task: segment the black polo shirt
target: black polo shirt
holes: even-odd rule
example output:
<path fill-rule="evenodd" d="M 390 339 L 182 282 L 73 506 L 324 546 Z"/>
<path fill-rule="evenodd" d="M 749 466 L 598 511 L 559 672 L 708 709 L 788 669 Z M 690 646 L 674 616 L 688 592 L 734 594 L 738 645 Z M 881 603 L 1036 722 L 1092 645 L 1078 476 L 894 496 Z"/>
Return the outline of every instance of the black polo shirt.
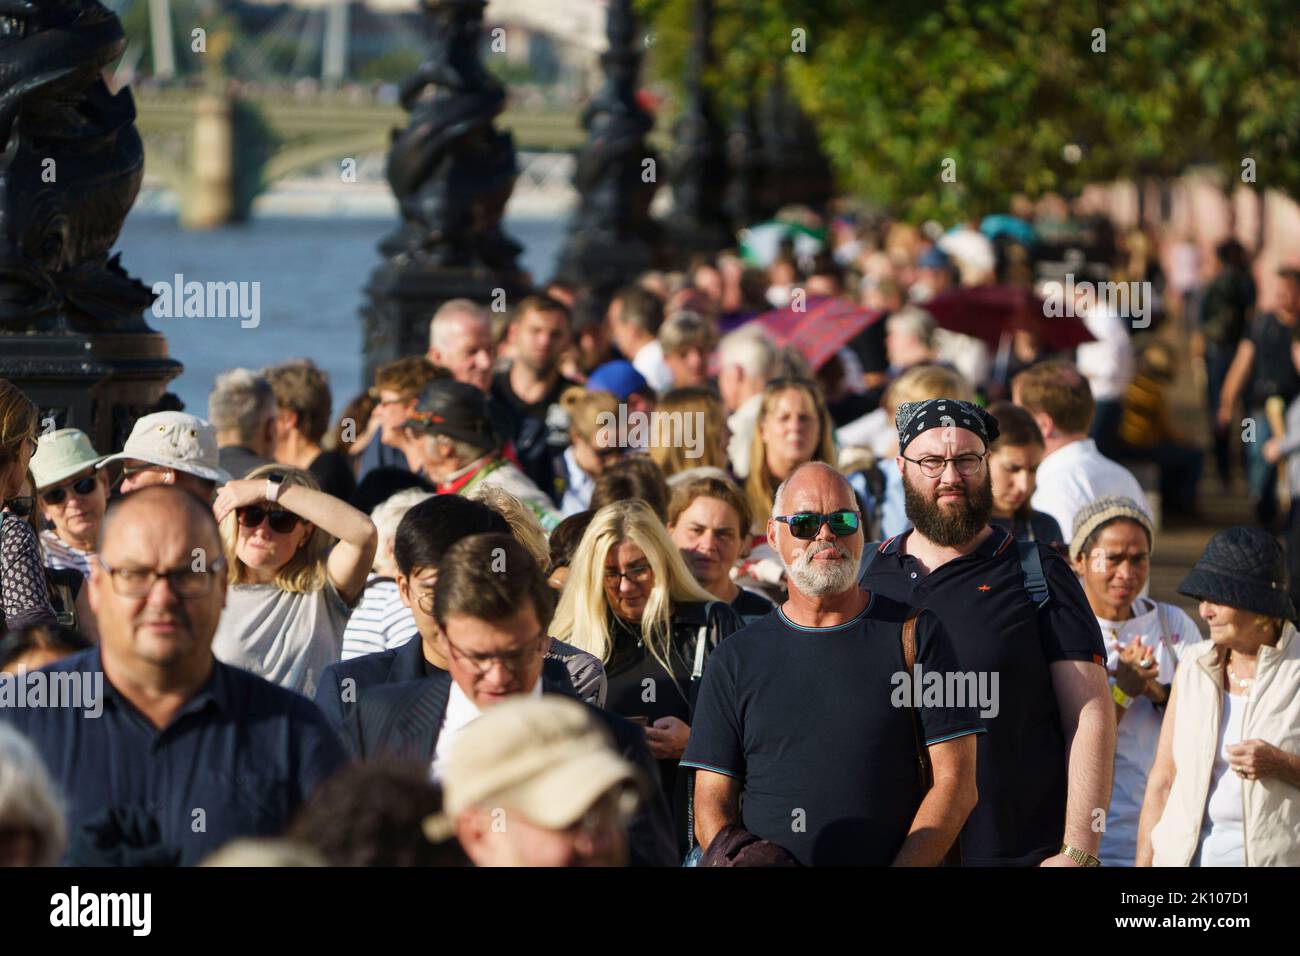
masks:
<path fill-rule="evenodd" d="M 162 842 L 180 851 L 181 865 L 192 865 L 235 837 L 278 835 L 312 789 L 344 763 L 342 747 L 317 707 L 304 697 L 243 670 L 215 661 L 208 681 L 164 730 L 157 730 L 103 675 L 98 647 L 62 659 L 43 670 L 48 674 L 81 672 L 83 686 L 102 678 L 101 713 L 93 706 L 0 707 L 0 715 L 33 742 L 66 800 L 70 831 L 111 807 L 141 811 L 156 818 Z"/>
<path fill-rule="evenodd" d="M 1092 661 L 1104 667 L 1105 649 L 1099 627 L 1075 574 L 1064 559 L 1044 543 L 1037 544 L 1051 596 L 1043 608 L 1036 608 L 1025 588 L 1022 568 L 1012 534 L 996 527 L 974 552 L 946 563 L 928 575 L 900 547 L 910 530 L 884 542 L 863 580 L 863 587 L 934 612 L 942 622 L 964 670 L 999 675 L 998 714 L 981 718 L 988 732 L 979 738 L 977 764 L 978 803 L 960 836 L 963 862 L 973 865 L 1035 865 L 1058 851 L 1063 837 L 1067 794 L 1067 750 L 1049 665 L 1060 660 Z"/>

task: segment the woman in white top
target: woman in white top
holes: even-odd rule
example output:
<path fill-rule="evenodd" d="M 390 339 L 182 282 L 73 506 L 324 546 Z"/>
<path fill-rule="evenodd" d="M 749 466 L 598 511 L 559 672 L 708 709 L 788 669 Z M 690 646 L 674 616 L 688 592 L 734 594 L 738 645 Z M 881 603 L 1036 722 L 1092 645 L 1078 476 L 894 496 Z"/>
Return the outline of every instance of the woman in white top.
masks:
<path fill-rule="evenodd" d="M 1096 500 L 1078 513 L 1069 553 L 1105 642 L 1117 723 L 1117 741 L 1112 792 L 1098 855 L 1104 866 L 1132 866 L 1136 855 L 1138 823 L 1149 771 L 1154 760 L 1169 692 L 1181 650 L 1202 640 L 1195 622 L 1179 608 L 1140 596 L 1148 578 L 1154 537 L 1149 517 L 1134 500 L 1110 495 Z"/>
<path fill-rule="evenodd" d="M 1176 675 L 1142 809 L 1136 864 L 1163 866 L 1300 866 L 1300 653 L 1294 609 L 1286 591 L 1286 560 L 1276 539 L 1260 529 L 1235 527 L 1216 534 L 1178 591 L 1200 599 L 1200 613 L 1210 626 L 1210 639 L 1186 650 Z"/>
<path fill-rule="evenodd" d="M 226 605 L 212 646 L 216 658 L 311 697 L 315 692 L 317 679 L 324 667 L 340 660 L 344 632 L 351 609 L 363 591 L 377 546 L 377 530 L 368 516 L 340 500 L 322 492 L 313 476 L 305 470 L 274 464 L 254 469 L 245 479 L 225 483 L 213 503 L 220 527 L 229 577 Z M 331 550 L 331 536 L 339 541 Z"/>

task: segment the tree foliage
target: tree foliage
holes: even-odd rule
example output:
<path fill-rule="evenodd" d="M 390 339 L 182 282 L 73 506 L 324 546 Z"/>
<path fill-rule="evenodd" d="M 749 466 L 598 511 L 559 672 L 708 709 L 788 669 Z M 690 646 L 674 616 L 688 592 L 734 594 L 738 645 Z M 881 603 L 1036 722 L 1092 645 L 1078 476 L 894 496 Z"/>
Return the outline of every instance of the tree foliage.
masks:
<path fill-rule="evenodd" d="M 1300 17 L 1293 0 L 923 0 L 869 5 L 862 0 L 715 0 L 714 67 L 706 77 L 722 105 L 735 107 L 753 87 L 783 71 L 804 108 L 818 123 L 822 147 L 835 165 L 844 191 L 913 217 L 935 216 L 949 221 L 1005 208 L 1012 194 L 1076 189 L 1086 182 L 1116 178 L 1173 176 L 1198 163 L 1216 165 L 1232 183 L 1241 181 L 1243 160 L 1254 160 L 1256 185 L 1300 196 Z M 693 0 L 642 0 L 639 7 L 654 29 L 653 70 L 668 86 L 679 87 L 687 58 Z M 806 53 L 792 50 L 796 30 L 804 30 Z M 944 160 L 955 170 L 955 182 L 943 181 Z"/>

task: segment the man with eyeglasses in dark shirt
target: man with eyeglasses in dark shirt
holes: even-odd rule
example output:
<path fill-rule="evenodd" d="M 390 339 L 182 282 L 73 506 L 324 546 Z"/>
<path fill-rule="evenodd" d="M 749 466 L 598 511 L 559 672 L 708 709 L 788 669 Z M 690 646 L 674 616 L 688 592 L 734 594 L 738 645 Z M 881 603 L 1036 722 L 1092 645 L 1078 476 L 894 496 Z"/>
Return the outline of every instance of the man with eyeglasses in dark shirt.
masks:
<path fill-rule="evenodd" d="M 944 626 L 963 670 L 986 682 L 993 693 L 980 714 L 987 732 L 979 737 L 976 766 L 979 800 L 961 832 L 962 862 L 975 865 L 1096 865 L 1101 832 L 1094 825 L 1109 804 L 1116 734 L 1101 634 L 1076 575 L 1063 558 L 1042 541 L 1017 542 L 1010 531 L 988 525 L 994 499 L 986 456 L 1001 432 L 995 417 L 966 401 L 942 398 L 899 405 L 896 416 L 907 516 L 914 528 L 878 545 L 863 563 L 862 587 L 933 613 Z"/>
<path fill-rule="evenodd" d="M 9 720 L 34 743 L 67 800 L 71 835 L 67 861 L 88 865 L 194 864 L 232 838 L 280 833 L 311 790 L 344 762 L 342 747 L 314 704 L 261 678 L 215 660 L 210 649 L 224 603 L 226 584 L 219 534 L 211 510 L 195 496 L 173 487 L 147 487 L 110 504 L 90 580 L 90 603 L 100 622 L 101 645 L 62 660 L 40 672 L 60 694 L 39 707 L 0 707 L 0 719 Z"/>

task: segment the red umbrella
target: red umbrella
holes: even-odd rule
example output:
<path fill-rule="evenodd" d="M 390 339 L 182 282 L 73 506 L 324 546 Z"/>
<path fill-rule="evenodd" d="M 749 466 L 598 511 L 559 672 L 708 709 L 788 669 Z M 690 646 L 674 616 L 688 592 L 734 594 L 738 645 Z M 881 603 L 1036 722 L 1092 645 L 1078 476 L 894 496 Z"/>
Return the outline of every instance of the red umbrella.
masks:
<path fill-rule="evenodd" d="M 1047 316 L 1043 300 L 1029 291 L 1007 286 L 984 285 L 954 289 L 940 293 L 921 305 L 932 314 L 940 327 L 981 339 L 996 350 L 1004 333 L 1020 330 L 1033 330 L 1047 351 L 1064 351 L 1095 340 L 1080 317 L 1067 315 Z"/>
<path fill-rule="evenodd" d="M 865 309 L 850 300 L 833 297 L 809 297 L 802 309 L 788 308 L 761 314 L 750 321 L 762 326 L 778 346 L 795 346 L 815 372 L 837 352 L 864 330 L 883 317 L 884 312 Z"/>

